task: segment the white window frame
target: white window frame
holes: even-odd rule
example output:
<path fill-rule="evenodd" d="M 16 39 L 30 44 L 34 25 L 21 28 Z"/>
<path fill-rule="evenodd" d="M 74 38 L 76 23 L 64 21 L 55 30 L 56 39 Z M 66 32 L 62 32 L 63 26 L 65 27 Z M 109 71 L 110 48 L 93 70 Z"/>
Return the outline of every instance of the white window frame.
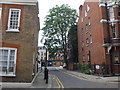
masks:
<path fill-rule="evenodd" d="M 1 20 L 2 12 L 2 8 L 0 8 L 0 18 Z"/>
<path fill-rule="evenodd" d="M 117 38 L 117 35 L 115 27 L 113 27 L 112 30 L 112 38 Z"/>
<path fill-rule="evenodd" d="M 92 35 L 90 35 L 90 42 L 92 45 Z"/>
<path fill-rule="evenodd" d="M 90 25 L 86 24 L 85 28 L 86 30 L 86 34 L 89 30 L 88 31 L 89 27 L 88 26 Z"/>
<path fill-rule="evenodd" d="M 89 38 L 86 38 L 86 44 L 89 44 Z"/>
<path fill-rule="evenodd" d="M 88 15 L 87 10 L 85 10 L 85 17 L 89 16 Z"/>
<path fill-rule="evenodd" d="M 89 16 L 88 21 L 88 25 L 90 26 L 91 25 L 91 21 Z"/>
<path fill-rule="evenodd" d="M 115 20 L 114 15 L 114 9 L 115 8 L 111 7 L 109 8 L 110 20 L 110 21 L 114 21 Z"/>
<path fill-rule="evenodd" d="M 120 18 L 120 6 L 118 6 L 118 15 Z"/>
<path fill-rule="evenodd" d="M 7 60 L 7 73 L 3 72 L 2 71 L 0 72 L 0 76 L 16 76 L 16 59 L 17 59 L 17 48 L 0 47 L 0 50 L 8 50 L 8 60 Z M 11 50 L 15 50 L 15 56 L 14 56 L 14 60 L 13 61 L 14 62 L 14 71 L 13 72 L 10 72 L 8 70 L 9 69 L 9 63 L 10 63 L 10 52 Z M 0 62 L 4 61 L 4 60 L 0 60 Z M 3 66 L 0 66 L 3 67 Z M 2 64 L 1 64 L 2 65 Z"/>
<path fill-rule="evenodd" d="M 117 51 L 115 51 L 114 60 L 115 63 L 119 63 L 119 52 Z"/>
<path fill-rule="evenodd" d="M 87 12 L 91 11 L 90 10 L 90 6 L 88 4 L 87 6 Z"/>
<path fill-rule="evenodd" d="M 10 32 L 8 31 L 13 32 L 19 32 L 20 21 L 21 9 L 11 8 L 10 7 L 9 13 L 8 26 L 8 30 L 5 31 L 7 31 Z M 10 22 L 11 14 L 12 10 L 18 10 L 19 11 L 18 22 L 18 28 L 16 29 L 10 29 Z"/>

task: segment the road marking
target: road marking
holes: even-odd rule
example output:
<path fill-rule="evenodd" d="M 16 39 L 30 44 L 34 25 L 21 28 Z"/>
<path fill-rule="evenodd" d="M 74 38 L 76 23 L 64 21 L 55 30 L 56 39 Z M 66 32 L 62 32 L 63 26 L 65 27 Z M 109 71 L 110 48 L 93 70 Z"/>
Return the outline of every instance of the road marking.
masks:
<path fill-rule="evenodd" d="M 81 77 L 74 74 L 63 71 L 60 70 L 56 68 L 57 70 L 61 72 L 69 75 L 77 78 L 83 80 L 95 82 L 102 83 L 118 83 L 119 85 L 120 82 L 109 82 L 97 81 L 93 80 L 95 81 L 91 80 L 89 80 Z"/>
<path fill-rule="evenodd" d="M 62 83 L 56 75 L 54 75 L 56 81 L 58 86 L 58 88 L 62 88 L 63 90 L 64 87 Z"/>
<path fill-rule="evenodd" d="M 57 79 L 55 79 L 57 83 L 58 87 L 59 89 L 60 87 L 60 85 Z"/>
<path fill-rule="evenodd" d="M 63 89 L 64 87 L 62 83 L 57 76 L 57 79 L 60 84 Z"/>
<path fill-rule="evenodd" d="M 87 79 L 82 78 L 76 75 L 66 72 L 60 71 L 61 72 L 62 72 L 71 76 L 78 78 L 78 79 L 87 80 Z"/>

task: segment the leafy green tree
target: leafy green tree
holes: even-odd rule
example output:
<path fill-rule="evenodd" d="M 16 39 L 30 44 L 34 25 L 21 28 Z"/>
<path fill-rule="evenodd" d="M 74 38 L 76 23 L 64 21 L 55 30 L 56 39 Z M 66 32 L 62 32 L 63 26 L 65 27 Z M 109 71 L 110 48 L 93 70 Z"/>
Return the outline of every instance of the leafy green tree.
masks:
<path fill-rule="evenodd" d="M 45 19 L 44 24 L 45 25 L 42 30 L 45 32 L 43 32 L 45 39 L 46 37 L 49 43 L 49 51 L 53 53 L 52 54 L 54 53 L 53 50 L 56 51 L 57 51 L 58 48 L 61 48 L 63 53 L 64 53 L 64 59 L 66 63 L 66 50 L 67 36 L 68 32 L 71 27 L 72 26 L 76 24 L 77 14 L 76 10 L 75 9 L 71 9 L 68 5 L 64 5 L 64 4 L 60 6 L 57 5 L 51 9 L 49 10 L 49 14 L 47 15 Z"/>
<path fill-rule="evenodd" d="M 69 62 L 76 63 L 78 62 L 78 43 L 77 30 L 77 25 L 73 25 L 75 26 L 72 26 L 68 33 L 68 43 L 70 51 Z"/>

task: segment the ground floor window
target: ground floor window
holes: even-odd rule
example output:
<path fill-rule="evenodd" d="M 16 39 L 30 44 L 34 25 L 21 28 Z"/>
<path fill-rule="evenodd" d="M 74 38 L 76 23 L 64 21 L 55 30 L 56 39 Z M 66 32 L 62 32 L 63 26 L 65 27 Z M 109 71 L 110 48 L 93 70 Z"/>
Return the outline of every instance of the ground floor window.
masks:
<path fill-rule="evenodd" d="M 117 38 L 115 27 L 113 27 L 112 30 L 112 38 Z"/>
<path fill-rule="evenodd" d="M 0 75 L 3 76 L 15 76 L 16 62 L 16 58 L 17 48 L 12 48 L 0 47 Z"/>
<path fill-rule="evenodd" d="M 114 57 L 114 61 L 115 63 L 119 63 L 119 51 L 117 50 L 115 50 Z"/>

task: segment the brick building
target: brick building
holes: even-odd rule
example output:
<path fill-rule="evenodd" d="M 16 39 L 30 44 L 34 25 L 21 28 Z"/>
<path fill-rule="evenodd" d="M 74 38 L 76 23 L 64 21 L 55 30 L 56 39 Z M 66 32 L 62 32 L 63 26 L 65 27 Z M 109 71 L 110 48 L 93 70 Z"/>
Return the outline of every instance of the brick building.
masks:
<path fill-rule="evenodd" d="M 0 34 L 1 32 L 0 41 L 0 68 L 2 68 L 2 70 L 0 72 L 0 76 L 2 77 L 2 81 L 5 82 L 31 82 L 37 72 L 37 65 L 36 56 L 38 41 L 39 22 L 38 13 L 38 1 L 36 0 L 1 0 L 0 3 Z"/>
<path fill-rule="evenodd" d="M 120 2 L 109 2 L 112 0 L 108 0 L 110 1 L 105 4 L 105 2 L 84 2 L 84 4 L 79 7 L 79 11 L 78 30 L 78 53 L 79 63 L 82 64 L 88 64 L 89 66 L 95 73 L 100 74 L 120 74 L 120 35 Z"/>
<path fill-rule="evenodd" d="M 61 49 L 60 49 L 55 53 L 53 58 L 49 58 L 51 59 L 47 61 L 49 62 L 52 62 L 52 65 L 55 66 L 63 66 L 64 64 L 64 55 Z"/>

